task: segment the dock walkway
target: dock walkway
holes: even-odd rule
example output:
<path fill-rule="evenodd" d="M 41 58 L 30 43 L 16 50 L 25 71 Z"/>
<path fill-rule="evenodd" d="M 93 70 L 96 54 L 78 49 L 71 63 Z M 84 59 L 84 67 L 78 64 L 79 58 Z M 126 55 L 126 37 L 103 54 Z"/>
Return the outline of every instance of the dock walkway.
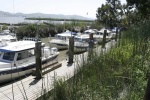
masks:
<path fill-rule="evenodd" d="M 42 79 L 38 80 L 35 80 L 35 76 L 30 75 L 23 79 L 8 85 L 1 87 L 0 88 L 0 100 L 34 100 L 38 98 L 44 93 L 50 91 L 53 87 L 54 78 L 55 79 L 60 78 L 64 78 L 66 80 L 72 77 L 75 73 L 75 69 L 80 66 L 82 66 L 83 59 L 83 57 L 85 61 L 87 58 L 88 52 L 86 52 L 78 55 L 74 55 L 74 63 L 69 65 L 67 62 L 69 60 L 66 60 L 66 59 L 60 62 L 61 64 L 62 62 L 62 66 L 44 75 Z M 111 44 L 115 42 L 110 42 L 106 44 L 107 51 L 110 47 L 110 43 Z M 101 47 L 97 47 L 96 49 L 97 53 L 99 51 L 101 51 Z"/>

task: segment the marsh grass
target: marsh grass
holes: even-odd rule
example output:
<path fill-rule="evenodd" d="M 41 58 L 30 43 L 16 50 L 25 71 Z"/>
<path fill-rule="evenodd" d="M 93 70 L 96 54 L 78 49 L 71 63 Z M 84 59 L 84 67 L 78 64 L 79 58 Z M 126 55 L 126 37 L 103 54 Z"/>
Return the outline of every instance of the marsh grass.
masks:
<path fill-rule="evenodd" d="M 112 48 L 106 53 L 100 52 L 100 56 L 96 55 L 98 54 L 93 54 L 92 59 L 88 59 L 88 61 L 81 67 L 77 69 L 78 73 L 76 74 L 71 78 L 67 81 L 63 82 L 65 81 L 63 79 L 55 81 L 54 88 L 49 94 L 46 94 L 50 97 L 46 100 L 115 100 L 139 100 L 143 99 L 147 82 L 147 78 L 149 75 L 149 69 L 150 51 L 149 53 L 150 47 L 149 39 L 150 35 L 149 36 L 150 28 L 150 21 L 149 21 L 145 23 L 140 23 L 139 25 L 133 26 L 127 31 L 122 33 L 122 37 L 119 41 L 119 45 L 116 46 L 116 48 Z"/>

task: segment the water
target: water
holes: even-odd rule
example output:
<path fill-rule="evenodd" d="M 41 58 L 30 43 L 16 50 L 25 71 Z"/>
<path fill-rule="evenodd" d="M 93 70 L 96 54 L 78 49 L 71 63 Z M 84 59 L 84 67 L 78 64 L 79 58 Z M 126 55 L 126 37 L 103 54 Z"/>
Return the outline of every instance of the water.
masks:
<path fill-rule="evenodd" d="M 58 52 L 60 53 L 58 57 L 58 61 L 61 61 L 67 58 L 67 55 L 66 54 L 68 50 L 62 50 Z M 52 38 L 43 38 L 40 40 L 46 44 L 46 46 L 50 46 L 48 42 L 49 41 L 55 37 L 50 37 Z"/>
<path fill-rule="evenodd" d="M 24 22 L 24 19 L 26 18 L 22 17 L 0 17 L 0 23 L 6 23 L 11 24 L 15 24 Z"/>
<path fill-rule="evenodd" d="M 23 23 L 38 23 L 36 22 L 41 23 L 45 22 L 49 23 L 49 22 L 54 24 L 58 23 L 56 24 L 61 23 L 65 22 L 63 21 L 56 21 L 42 20 L 38 21 L 40 20 L 26 20 L 25 17 L 1 17 L 0 15 L 0 23 L 14 24 Z"/>

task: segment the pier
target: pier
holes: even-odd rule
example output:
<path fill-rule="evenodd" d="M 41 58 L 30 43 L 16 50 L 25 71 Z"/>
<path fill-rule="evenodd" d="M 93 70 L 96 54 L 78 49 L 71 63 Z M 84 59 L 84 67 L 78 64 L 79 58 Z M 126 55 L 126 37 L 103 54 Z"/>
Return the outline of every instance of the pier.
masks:
<path fill-rule="evenodd" d="M 34 100 L 38 98 L 49 91 L 53 89 L 53 84 L 54 80 L 56 80 L 60 78 L 67 80 L 76 74 L 75 72 L 76 68 L 80 67 L 87 61 L 88 53 L 89 52 L 86 52 L 81 54 L 75 55 L 73 60 L 74 60 L 72 64 L 68 64 L 68 58 L 65 59 L 61 61 L 58 62 L 61 63 L 61 67 L 56 68 L 56 69 L 49 72 L 44 75 L 43 75 L 42 79 L 38 80 L 35 79 L 35 76 L 29 75 L 31 76 L 27 76 L 27 77 L 12 83 L 4 86 L 0 87 L 0 100 Z M 98 55 L 102 50 L 103 50 L 107 52 L 111 46 L 109 45 L 115 45 L 116 42 L 113 40 L 110 42 L 106 43 L 105 48 L 101 48 L 101 46 L 97 46 L 95 49 Z"/>

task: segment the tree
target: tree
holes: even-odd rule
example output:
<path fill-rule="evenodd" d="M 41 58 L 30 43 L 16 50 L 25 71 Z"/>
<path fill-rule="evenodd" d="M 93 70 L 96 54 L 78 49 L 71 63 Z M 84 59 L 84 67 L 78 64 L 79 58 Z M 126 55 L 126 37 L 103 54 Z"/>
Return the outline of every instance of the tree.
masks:
<path fill-rule="evenodd" d="M 2 30 L 4 30 L 8 29 L 8 26 L 7 25 L 3 25 L 2 28 Z"/>
<path fill-rule="evenodd" d="M 128 5 L 133 8 L 136 8 L 137 9 L 139 14 L 140 14 L 142 18 L 149 18 L 150 12 L 150 0 L 127 0 Z"/>
<path fill-rule="evenodd" d="M 103 23 L 105 26 L 106 27 L 110 27 L 111 28 L 118 25 L 120 21 L 121 17 L 120 13 L 121 11 L 121 4 L 120 0 L 105 0 L 107 1 L 105 5 L 103 3 L 102 6 L 98 8 L 96 16 L 99 22 Z"/>

